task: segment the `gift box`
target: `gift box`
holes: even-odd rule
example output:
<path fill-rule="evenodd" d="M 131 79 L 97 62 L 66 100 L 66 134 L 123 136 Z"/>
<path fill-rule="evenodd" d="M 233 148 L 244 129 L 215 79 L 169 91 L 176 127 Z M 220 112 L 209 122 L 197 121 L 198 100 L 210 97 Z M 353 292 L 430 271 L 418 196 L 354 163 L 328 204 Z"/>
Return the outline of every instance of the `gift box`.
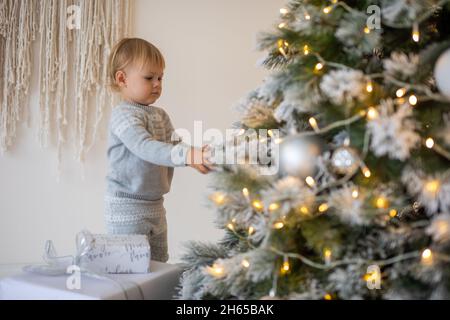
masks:
<path fill-rule="evenodd" d="M 80 273 L 79 289 L 68 285 L 76 274 L 69 274 L 52 276 L 27 272 L 19 272 L 15 275 L 4 278 L 0 280 L 0 299 L 5 300 L 123 300 L 127 299 L 134 300 L 160 300 L 173 299 L 176 293 L 176 289 L 179 284 L 179 280 L 182 273 L 182 268 L 177 265 L 151 261 L 150 266 L 151 272 L 142 274 L 109 274 L 107 278 L 93 277 L 84 273 Z"/>
<path fill-rule="evenodd" d="M 139 235 L 93 234 L 86 230 L 83 230 L 76 235 L 76 254 L 73 256 L 58 256 L 52 241 L 48 240 L 45 244 L 45 248 L 43 257 L 46 264 L 40 265 L 31 265 L 23 267 L 25 271 L 35 273 L 46 275 L 59 275 L 66 274 L 69 268 L 74 266 L 79 267 L 82 272 L 98 275 L 124 273 L 148 273 L 150 270 L 151 250 L 147 235 Z"/>
<path fill-rule="evenodd" d="M 91 271 L 103 273 L 149 273 L 151 254 L 149 242 L 146 235 L 115 235 L 93 234 L 85 231 L 78 235 L 77 243 L 87 248 L 81 248 L 82 253 L 78 258 L 78 264 Z"/>

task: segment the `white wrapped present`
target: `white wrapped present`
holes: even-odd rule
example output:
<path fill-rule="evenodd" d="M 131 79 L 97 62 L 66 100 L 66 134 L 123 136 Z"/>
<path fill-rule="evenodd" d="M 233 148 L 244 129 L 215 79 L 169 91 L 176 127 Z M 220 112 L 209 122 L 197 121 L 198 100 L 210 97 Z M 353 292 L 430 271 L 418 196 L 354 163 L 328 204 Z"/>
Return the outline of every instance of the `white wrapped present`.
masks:
<path fill-rule="evenodd" d="M 31 265 L 24 267 L 25 271 L 47 275 L 62 275 L 67 273 L 69 268 L 75 266 L 80 268 L 81 272 L 88 273 L 101 276 L 105 274 L 116 273 L 146 273 L 150 272 L 151 251 L 148 239 L 146 235 L 113 235 L 93 234 L 85 229 L 76 235 L 76 242 L 77 252 L 75 256 L 58 256 L 51 240 L 48 240 L 45 245 L 44 259 L 47 264 L 43 265 Z"/>
<path fill-rule="evenodd" d="M 151 272 L 146 274 L 110 274 L 106 277 L 101 278 L 80 274 L 79 286 L 74 286 L 71 280 L 77 276 L 75 273 L 69 274 L 50 276 L 26 272 L 20 272 L 21 265 L 6 277 L 0 279 L 0 300 L 92 300 L 90 299 L 99 300 L 152 300 L 173 299 L 176 295 L 179 282 L 183 270 L 180 266 L 156 261 L 151 261 Z"/>

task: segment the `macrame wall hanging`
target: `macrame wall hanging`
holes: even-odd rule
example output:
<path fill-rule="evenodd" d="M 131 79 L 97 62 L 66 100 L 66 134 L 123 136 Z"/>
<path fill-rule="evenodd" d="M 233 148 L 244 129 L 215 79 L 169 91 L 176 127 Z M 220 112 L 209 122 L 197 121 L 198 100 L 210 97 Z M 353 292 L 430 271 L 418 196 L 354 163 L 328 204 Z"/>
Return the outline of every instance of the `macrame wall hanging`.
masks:
<path fill-rule="evenodd" d="M 86 154 L 96 140 L 98 126 L 103 117 L 105 107 L 113 105 L 114 97 L 109 93 L 107 79 L 108 56 L 112 47 L 120 38 L 128 36 L 131 17 L 131 0 L 0 0 L 0 150 L 2 154 L 14 143 L 18 123 L 29 121 L 28 98 L 32 73 L 39 72 L 39 115 L 38 140 L 43 149 L 49 145 L 51 137 L 55 137 L 59 178 L 62 148 L 68 137 L 68 117 L 72 118 L 76 160 L 83 163 Z M 39 66 L 32 65 L 33 55 L 33 41 L 39 39 L 38 46 Z M 88 139 L 88 122 L 93 125 Z M 90 105 L 96 110 L 89 110 Z"/>

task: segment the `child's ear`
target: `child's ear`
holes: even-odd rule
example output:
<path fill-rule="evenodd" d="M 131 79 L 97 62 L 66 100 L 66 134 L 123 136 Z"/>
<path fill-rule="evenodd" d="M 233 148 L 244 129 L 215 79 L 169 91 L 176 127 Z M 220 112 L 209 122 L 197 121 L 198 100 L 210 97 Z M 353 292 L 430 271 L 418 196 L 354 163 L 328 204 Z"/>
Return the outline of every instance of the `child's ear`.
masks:
<path fill-rule="evenodd" d="M 126 75 L 124 71 L 120 70 L 116 72 L 115 76 L 116 84 L 121 88 L 127 87 L 126 86 Z"/>

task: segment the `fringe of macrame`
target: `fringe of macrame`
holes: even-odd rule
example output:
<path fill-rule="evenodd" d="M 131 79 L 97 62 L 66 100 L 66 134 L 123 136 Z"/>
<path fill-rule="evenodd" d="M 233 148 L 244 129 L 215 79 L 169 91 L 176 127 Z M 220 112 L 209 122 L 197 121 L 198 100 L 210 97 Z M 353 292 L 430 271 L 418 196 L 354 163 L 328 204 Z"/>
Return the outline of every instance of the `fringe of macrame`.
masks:
<path fill-rule="evenodd" d="M 31 72 L 31 47 L 38 30 L 40 35 L 39 54 L 39 119 L 38 140 L 42 148 L 48 147 L 51 136 L 56 136 L 58 180 L 61 172 L 62 149 L 67 139 L 68 111 L 73 109 L 75 150 L 75 158 L 83 164 L 86 154 L 95 143 L 99 126 L 103 118 L 106 105 L 112 105 L 115 101 L 114 96 L 109 93 L 107 72 L 108 58 L 113 44 L 130 33 L 131 9 L 131 0 L 1 0 L 0 5 L 0 74 L 2 81 L 0 85 L 0 148 L 3 153 L 12 145 L 16 132 L 16 124 L 20 119 L 20 111 L 27 112 L 26 99 L 28 95 Z M 74 5 L 80 8 L 81 29 L 68 29 L 67 24 L 67 7 Z M 94 102 L 95 119 L 89 119 L 89 102 Z M 92 135 L 88 140 L 88 124 L 93 120 Z"/>
<path fill-rule="evenodd" d="M 1 80 L 0 85 L 0 151 L 2 154 L 11 146 L 16 135 L 16 123 L 21 120 L 21 116 L 27 117 L 26 99 L 28 95 L 31 75 L 31 55 L 32 43 L 35 38 L 37 30 L 38 11 L 37 8 L 38 1 L 31 0 L 11 1 L 1 1 L 0 6 L 0 76 Z"/>

